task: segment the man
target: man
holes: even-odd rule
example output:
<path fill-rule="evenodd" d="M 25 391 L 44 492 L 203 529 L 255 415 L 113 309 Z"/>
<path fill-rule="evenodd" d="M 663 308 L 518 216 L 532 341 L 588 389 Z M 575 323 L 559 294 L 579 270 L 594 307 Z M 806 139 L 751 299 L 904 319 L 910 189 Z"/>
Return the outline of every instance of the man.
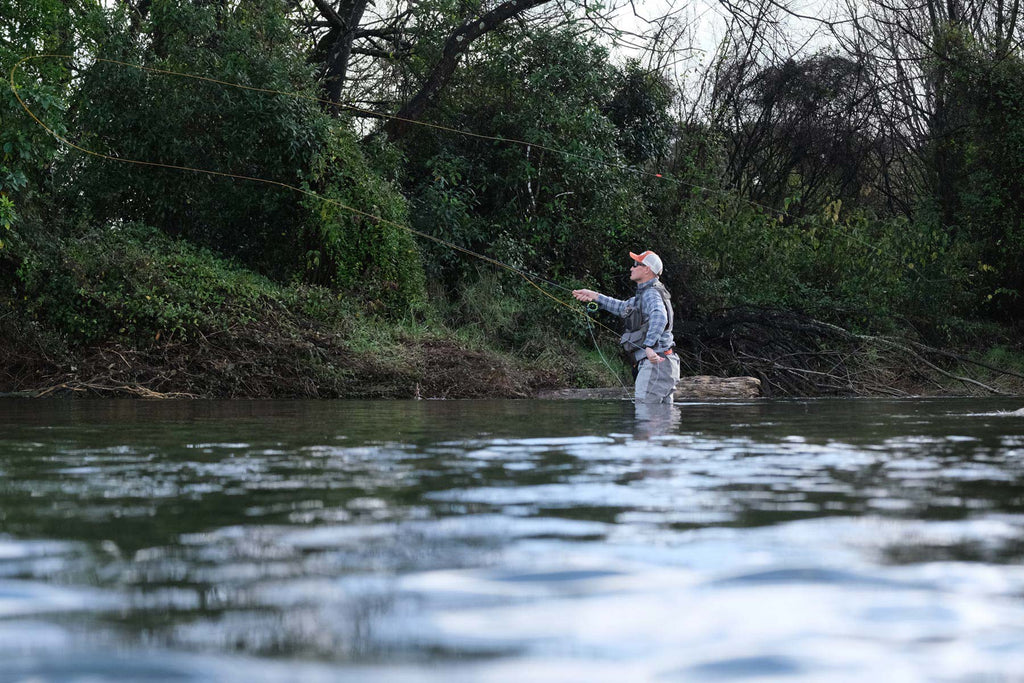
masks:
<path fill-rule="evenodd" d="M 612 298 L 588 289 L 573 290 L 576 300 L 587 302 L 596 301 L 599 307 L 625 319 L 625 331 L 619 343 L 633 360 L 635 377 L 635 401 L 645 403 L 671 403 L 674 388 L 680 374 L 679 357 L 673 352 L 674 340 L 672 334 L 673 317 L 669 293 L 659 279 L 663 269 L 662 259 L 651 250 L 639 254 L 630 253 L 631 262 L 630 279 L 638 285 L 635 296 L 625 301 Z"/>

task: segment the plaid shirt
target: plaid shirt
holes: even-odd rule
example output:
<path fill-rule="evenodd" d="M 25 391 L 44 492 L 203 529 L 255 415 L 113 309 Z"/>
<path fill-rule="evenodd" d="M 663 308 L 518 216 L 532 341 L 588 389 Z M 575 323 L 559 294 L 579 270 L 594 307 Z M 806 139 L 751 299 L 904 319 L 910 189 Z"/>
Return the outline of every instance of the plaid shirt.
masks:
<path fill-rule="evenodd" d="M 625 301 L 599 294 L 597 301 L 600 308 L 620 317 L 625 317 L 630 309 L 635 308 L 638 296 L 641 300 L 645 319 L 649 322 L 647 335 L 644 341 L 644 346 L 652 348 L 656 352 L 663 352 L 675 345 L 671 329 L 666 329 L 668 322 L 668 314 L 661 296 L 654 290 L 653 286 L 658 279 L 654 278 L 638 286 L 636 295 Z"/>

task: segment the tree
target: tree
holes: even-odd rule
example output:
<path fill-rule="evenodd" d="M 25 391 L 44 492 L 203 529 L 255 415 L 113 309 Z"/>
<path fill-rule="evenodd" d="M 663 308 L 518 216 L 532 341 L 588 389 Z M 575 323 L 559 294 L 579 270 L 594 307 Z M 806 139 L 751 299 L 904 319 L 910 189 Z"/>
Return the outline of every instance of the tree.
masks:
<path fill-rule="evenodd" d="M 730 112 L 724 135 L 728 147 L 726 172 L 728 184 L 759 203 L 798 212 L 797 205 L 784 203 L 797 197 L 812 212 L 837 198 L 848 204 L 859 202 L 877 181 L 879 141 L 876 136 L 878 113 L 875 109 L 877 87 L 865 65 L 837 54 L 823 52 L 804 58 L 791 58 L 755 69 L 738 60 L 723 64 L 715 89 L 717 106 Z"/>
<path fill-rule="evenodd" d="M 368 14 L 368 0 L 312 0 L 313 7 L 309 8 L 299 2 L 295 7 L 300 22 L 314 40 L 308 59 L 317 66 L 325 97 L 339 111 L 345 108 L 343 100 L 379 109 L 383 106 L 382 95 L 395 101 L 389 108 L 398 107 L 393 119 L 389 118 L 383 129 L 390 138 L 402 137 L 408 130 L 408 121 L 418 119 L 450 80 L 460 60 L 466 58 L 476 40 L 513 19 L 522 18 L 529 10 L 547 4 L 552 0 L 508 0 L 490 5 L 480 2 L 458 2 L 447 0 L 399 3 L 392 12 Z"/>
<path fill-rule="evenodd" d="M 455 76 L 429 117 L 429 121 L 528 144 L 511 144 L 458 135 L 432 128 L 416 128 L 403 142 L 409 162 L 407 187 L 417 227 L 455 242 L 550 276 L 583 276 L 590 273 L 604 277 L 621 272 L 621 260 L 610 256 L 616 246 L 637 238 L 651 227 L 637 175 L 629 168 L 620 144 L 631 139 L 652 143 L 642 153 L 658 156 L 663 150 L 654 148 L 665 113 L 649 109 L 625 110 L 622 86 L 631 72 L 614 69 L 605 48 L 567 28 L 544 29 L 535 26 L 526 31 L 508 30 L 491 34 L 481 46 L 482 53 Z M 466 264 L 455 255 L 431 248 L 429 261 L 452 286 L 464 279 Z M 613 119 L 613 111 L 620 117 L 621 129 Z"/>
<path fill-rule="evenodd" d="M 84 68 L 73 104 L 72 130 L 83 147 L 114 157 L 272 180 L 292 186 L 301 184 L 323 132 L 314 103 L 292 97 L 247 91 L 216 83 L 160 73 L 102 60 Z M 266 246 L 279 241 L 298 220 L 296 197 L 290 191 L 227 177 L 84 157 L 76 153 L 68 158 L 69 203 L 82 206 L 95 221 L 137 220 L 213 248 L 271 272 L 282 265 Z M 130 34 L 130 23 L 122 12 L 110 13 L 107 39 L 98 57 L 144 67 L 201 76 L 273 90 L 300 91 L 309 84 L 309 70 L 293 53 L 290 27 L 275 0 L 248 0 L 230 5 L 199 5 L 173 0 L 154 0 L 141 27 L 145 40 Z"/>
<path fill-rule="evenodd" d="M 422 271 L 412 238 L 404 228 L 405 203 L 393 186 L 372 168 L 346 121 L 330 119 L 316 103 L 312 68 L 302 59 L 291 23 L 278 0 L 249 0 L 228 4 L 199 5 L 175 0 L 153 0 L 144 21 L 136 26 L 117 12 L 110 14 L 109 34 L 98 61 L 84 69 L 74 100 L 72 125 L 82 146 L 113 158 L 148 162 L 140 165 L 72 154 L 67 159 L 65 205 L 79 207 L 93 224 L 139 221 L 238 259 L 259 271 L 282 279 L 296 277 L 360 293 L 398 312 L 422 294 Z M 198 80 L 173 74 L 191 74 L 221 81 Z M 241 89 L 224 83 L 250 86 L 261 91 Z"/>
<path fill-rule="evenodd" d="M 672 123 L 669 110 L 675 96 L 666 78 L 660 72 L 643 69 L 637 59 L 630 59 L 618 73 L 613 86 L 615 90 L 611 100 L 605 107 L 605 113 L 619 130 L 619 147 L 630 164 L 641 164 L 664 155 L 672 128 Z"/>
<path fill-rule="evenodd" d="M 100 7 L 90 1 L 69 6 L 58 0 L 0 0 L 0 15 L 6 19 L 0 26 L 0 65 L 5 79 L 17 65 L 15 80 L 17 95 L 7 86 L 0 88 L 0 223 L 0 251 L 12 230 L 24 235 L 27 227 L 22 220 L 42 208 L 36 200 L 43 189 L 49 185 L 50 172 L 59 152 L 59 143 L 23 110 L 21 99 L 49 126 L 59 133 L 65 130 L 65 97 L 69 91 L 73 74 L 68 60 L 49 58 L 32 58 L 47 54 L 70 54 L 89 43 Z"/>

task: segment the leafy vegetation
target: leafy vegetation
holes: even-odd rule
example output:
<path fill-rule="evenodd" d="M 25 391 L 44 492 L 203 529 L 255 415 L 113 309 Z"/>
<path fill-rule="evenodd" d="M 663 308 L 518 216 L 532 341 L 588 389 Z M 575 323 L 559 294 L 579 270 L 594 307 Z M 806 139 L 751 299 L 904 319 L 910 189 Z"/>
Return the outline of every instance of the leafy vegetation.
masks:
<path fill-rule="evenodd" d="M 915 75 L 890 74 L 883 50 L 913 51 L 895 35 L 875 54 L 836 46 L 810 54 L 782 54 L 762 29 L 741 26 L 709 66 L 700 93 L 678 88 L 648 60 L 616 61 L 589 18 L 567 11 L 531 13 L 543 0 L 489 6 L 426 0 L 371 19 L 365 4 L 337 0 L 331 7 L 258 0 L 211 4 L 164 0 L 135 4 L 0 1 L 0 14 L 19 18 L 0 30 L 0 64 L 17 82 L 0 97 L 0 336 L 6 347 L 4 388 L 70 380 L 82 369 L 121 368 L 120 386 L 227 395 L 486 395 L 524 395 L 541 385 L 613 383 L 622 366 L 604 363 L 614 337 L 582 316 L 562 292 L 472 257 L 471 251 L 553 282 L 629 296 L 625 253 L 650 248 L 664 256 L 681 345 L 701 372 L 758 374 L 782 393 L 850 391 L 882 350 L 863 351 L 869 338 L 915 353 L 923 345 L 954 347 L 964 357 L 1017 366 L 1024 285 L 1024 117 L 1024 54 L 981 28 L 994 22 L 927 21 L 928 52 L 911 59 Z M 829 374 L 838 366 L 858 367 L 840 382 L 800 383 L 793 373 Z M 907 83 L 923 90 L 928 115 L 902 108 Z M 62 145 L 24 111 L 22 100 L 45 126 L 93 154 Z M 205 354 L 197 372 L 185 360 L 189 351 Z M 381 110 L 401 112 L 402 119 L 378 119 Z M 859 386 L 882 386 L 878 374 Z"/>

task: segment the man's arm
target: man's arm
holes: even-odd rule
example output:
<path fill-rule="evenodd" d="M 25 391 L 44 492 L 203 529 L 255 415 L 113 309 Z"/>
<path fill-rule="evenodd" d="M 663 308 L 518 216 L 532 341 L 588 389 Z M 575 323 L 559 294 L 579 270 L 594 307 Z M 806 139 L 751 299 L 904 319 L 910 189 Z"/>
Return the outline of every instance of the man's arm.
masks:
<path fill-rule="evenodd" d="M 613 298 L 588 289 L 579 289 L 572 292 L 574 297 L 579 301 L 588 302 L 596 301 L 601 309 L 605 310 L 615 315 L 622 317 L 634 298 L 624 301 Z"/>

